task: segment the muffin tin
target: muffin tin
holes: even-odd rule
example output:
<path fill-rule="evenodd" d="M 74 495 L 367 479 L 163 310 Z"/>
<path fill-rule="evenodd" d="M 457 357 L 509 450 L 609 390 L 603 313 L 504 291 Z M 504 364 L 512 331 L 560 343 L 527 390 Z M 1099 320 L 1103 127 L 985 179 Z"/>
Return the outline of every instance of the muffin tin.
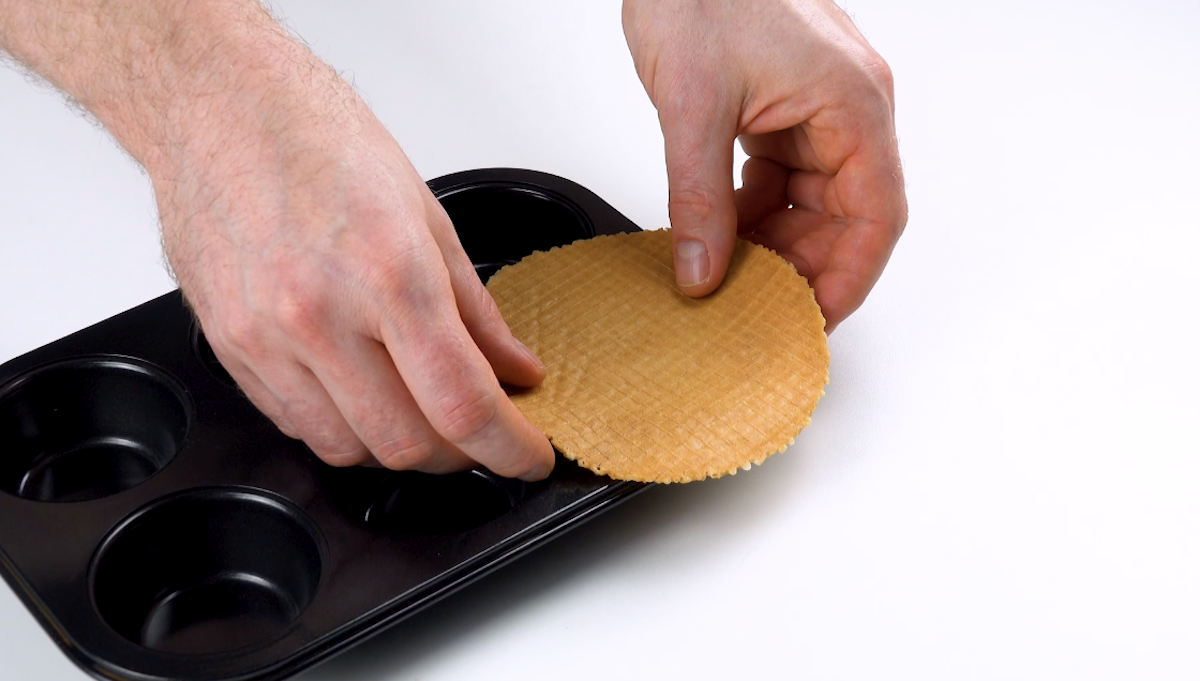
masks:
<path fill-rule="evenodd" d="M 323 465 L 302 443 L 285 437 L 244 398 L 213 354 L 179 293 L 175 291 L 0 366 L 0 572 L 65 653 L 96 678 L 197 680 L 285 678 L 360 641 L 647 487 L 596 476 L 561 457 L 551 478 L 534 484 L 498 477 L 483 469 L 444 476 L 366 468 L 336 468 Z M 639 229 L 587 189 L 561 178 L 527 170 L 492 169 L 457 173 L 428 183 L 451 217 L 481 278 L 531 252 L 596 235 Z"/>

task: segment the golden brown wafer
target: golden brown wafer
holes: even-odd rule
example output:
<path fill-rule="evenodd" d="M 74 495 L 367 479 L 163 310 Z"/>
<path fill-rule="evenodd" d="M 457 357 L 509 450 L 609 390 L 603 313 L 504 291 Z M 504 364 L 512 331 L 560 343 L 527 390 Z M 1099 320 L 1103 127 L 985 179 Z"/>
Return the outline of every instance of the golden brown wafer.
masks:
<path fill-rule="evenodd" d="M 512 392 L 513 401 L 562 453 L 590 470 L 619 479 L 661 482 L 686 482 L 732 474 L 787 448 L 807 424 L 828 380 L 828 355 L 823 318 L 807 281 L 786 261 L 766 248 L 739 239 L 725 282 L 713 295 L 694 300 L 679 293 L 674 282 L 671 234 L 664 230 L 599 237 L 532 255 L 492 276 L 487 286 L 516 337 L 537 353 L 547 367 L 547 377 L 538 388 Z"/>

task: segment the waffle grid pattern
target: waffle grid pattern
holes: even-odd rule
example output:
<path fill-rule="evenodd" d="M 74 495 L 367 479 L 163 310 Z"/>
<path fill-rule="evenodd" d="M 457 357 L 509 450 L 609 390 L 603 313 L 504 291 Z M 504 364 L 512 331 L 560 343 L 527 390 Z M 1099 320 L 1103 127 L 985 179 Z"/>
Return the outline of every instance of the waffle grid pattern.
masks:
<path fill-rule="evenodd" d="M 696 300 L 681 295 L 674 284 L 669 230 L 603 236 L 532 255 L 494 275 L 487 285 L 515 335 L 536 352 L 547 366 L 548 376 L 541 386 L 512 395 L 515 403 L 567 457 L 596 472 L 620 479 L 661 482 L 685 482 L 734 473 L 787 448 L 809 420 L 828 380 L 828 356 L 821 314 L 808 283 L 783 259 L 763 247 L 739 240 L 727 279 L 715 294 Z"/>

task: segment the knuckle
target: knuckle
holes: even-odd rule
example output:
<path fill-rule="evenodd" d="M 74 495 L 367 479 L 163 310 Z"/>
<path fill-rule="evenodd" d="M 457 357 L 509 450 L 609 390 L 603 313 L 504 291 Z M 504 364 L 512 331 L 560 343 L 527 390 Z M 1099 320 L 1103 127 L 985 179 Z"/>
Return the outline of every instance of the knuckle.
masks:
<path fill-rule="evenodd" d="M 327 433 L 310 432 L 303 434 L 302 439 L 315 455 L 325 463 L 335 467 L 344 467 L 356 465 L 362 462 L 369 454 L 364 446 L 355 441 L 347 441 Z"/>
<path fill-rule="evenodd" d="M 369 453 L 364 445 L 354 435 L 347 432 L 336 424 L 310 414 L 299 413 L 296 409 L 288 409 L 284 407 L 285 418 L 298 433 L 293 437 L 298 436 L 313 453 L 326 464 L 337 467 L 345 467 L 359 464 L 369 457 Z"/>
<path fill-rule="evenodd" d="M 380 310 L 381 319 L 387 324 L 397 329 L 418 329 L 447 314 L 457 314 L 457 310 L 453 307 L 453 295 L 440 288 L 433 273 L 409 268 L 401 278 L 394 275 L 379 284 L 382 294 L 382 300 L 388 301 Z"/>
<path fill-rule="evenodd" d="M 375 458 L 386 467 L 393 470 L 410 470 L 419 468 L 431 460 L 437 452 L 437 443 L 431 439 L 408 435 L 389 440 L 372 448 Z"/>
<path fill-rule="evenodd" d="M 852 82 L 858 82 L 857 90 L 865 90 L 864 95 L 871 100 L 882 99 L 891 104 L 894 100 L 894 74 L 888 63 L 876 52 L 866 45 L 861 52 L 851 58 L 849 62 L 844 65 L 843 75 Z"/>
<path fill-rule="evenodd" d="M 252 355 L 260 336 L 259 325 L 253 315 L 242 311 L 224 313 L 219 319 L 215 320 L 211 331 L 206 331 L 206 336 L 213 348 L 219 352 L 241 356 Z"/>
<path fill-rule="evenodd" d="M 402 282 L 410 269 L 402 262 L 379 262 L 364 259 L 360 264 L 362 268 L 358 275 L 359 287 L 367 297 L 382 301 L 394 300 L 404 295 L 406 291 Z"/>
<path fill-rule="evenodd" d="M 292 423 L 289 419 L 282 415 L 273 415 L 266 410 L 260 407 L 260 411 L 267 415 L 281 432 L 288 437 L 292 439 L 302 439 L 302 433 Z"/>
<path fill-rule="evenodd" d="M 885 92 L 890 99 L 894 93 L 894 74 L 891 68 L 882 58 L 877 55 L 865 65 L 868 76 L 881 90 Z"/>
<path fill-rule="evenodd" d="M 493 298 L 488 290 L 476 277 L 472 276 L 473 281 L 468 280 L 467 286 L 469 286 L 466 295 L 470 297 L 471 303 L 468 307 L 477 315 L 479 323 L 486 329 L 508 330 L 509 328 Z"/>
<path fill-rule="evenodd" d="M 272 313 L 274 319 L 282 331 L 302 342 L 315 342 L 321 338 L 328 312 L 328 305 L 320 294 L 316 292 L 310 284 L 285 279 L 280 283 L 281 288 L 274 302 Z"/>
<path fill-rule="evenodd" d="M 499 406 L 494 396 L 488 391 L 476 389 L 456 392 L 436 410 L 433 421 L 436 429 L 450 441 L 456 443 L 473 441 L 489 429 L 498 416 Z"/>
<path fill-rule="evenodd" d="M 302 439 L 302 433 L 275 400 L 271 398 L 260 390 L 252 390 L 244 393 L 251 403 L 264 415 L 286 436 L 293 439 Z"/>
<path fill-rule="evenodd" d="M 317 457 L 326 464 L 335 467 L 348 467 L 360 464 L 364 461 L 366 452 L 362 448 L 318 451 L 310 445 Z"/>
<path fill-rule="evenodd" d="M 701 124 L 711 119 L 725 100 L 723 82 L 716 68 L 708 64 L 676 57 L 656 59 L 653 64 L 654 77 L 652 83 L 646 86 L 659 115 L 661 123 Z"/>
<path fill-rule="evenodd" d="M 893 224 L 893 240 L 898 240 L 905 232 L 909 218 L 907 202 L 902 200 L 901 204 L 897 210 L 897 216 Z"/>
<path fill-rule="evenodd" d="M 711 192 L 694 188 L 672 188 L 669 193 L 668 208 L 669 216 L 672 226 L 685 225 L 691 222 L 704 222 L 710 219 L 714 212 L 714 206 Z"/>

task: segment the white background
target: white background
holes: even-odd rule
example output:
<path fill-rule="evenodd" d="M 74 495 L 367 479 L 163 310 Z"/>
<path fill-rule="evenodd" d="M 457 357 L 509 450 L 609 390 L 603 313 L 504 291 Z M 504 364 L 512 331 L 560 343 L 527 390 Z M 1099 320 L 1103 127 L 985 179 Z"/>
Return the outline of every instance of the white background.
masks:
<path fill-rule="evenodd" d="M 832 381 L 811 425 L 789 451 L 734 479 L 655 490 L 303 677 L 307 681 L 386 679 L 968 679 L 1200 679 L 1200 267 L 1200 6 L 1192 0 L 1009 0 L 1005 2 L 853 0 L 847 8 L 896 73 L 898 126 L 912 206 L 909 227 L 873 296 L 832 338 Z M 617 1 L 280 2 L 282 12 L 316 52 L 351 76 L 427 178 L 472 167 L 519 166 L 557 173 L 587 185 L 645 228 L 666 225 L 661 133 L 625 50 Z M 168 291 L 148 181 L 104 134 L 12 69 L 0 71 L 0 362 Z M 0 588 L 0 679 L 82 680 L 8 589 Z"/>

